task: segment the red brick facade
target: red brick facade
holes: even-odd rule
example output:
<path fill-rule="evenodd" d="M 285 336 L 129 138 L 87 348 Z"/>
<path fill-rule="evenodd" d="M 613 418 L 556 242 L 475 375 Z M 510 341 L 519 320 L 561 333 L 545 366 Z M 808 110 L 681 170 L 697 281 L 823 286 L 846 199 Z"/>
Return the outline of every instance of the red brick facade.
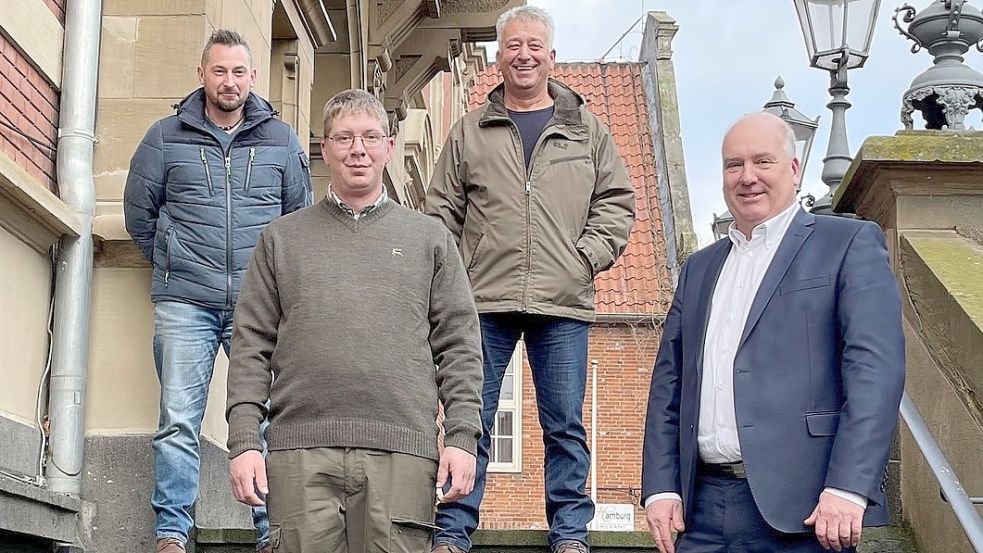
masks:
<path fill-rule="evenodd" d="M 55 155 L 53 150 L 43 146 L 55 147 L 57 138 L 59 94 L 8 38 L 0 34 L 0 150 L 22 167 L 42 185 L 55 192 Z"/>
<path fill-rule="evenodd" d="M 589 359 L 598 360 L 597 396 L 598 400 L 596 452 L 598 503 L 636 504 L 635 521 L 636 530 L 645 530 L 644 514 L 639 506 L 641 448 L 645 412 L 652 367 L 661 334 L 661 327 L 653 324 L 631 325 L 597 324 L 590 331 Z M 524 362 L 522 401 L 522 473 L 490 473 L 485 497 L 481 509 L 481 529 L 546 529 L 545 509 L 542 435 L 537 416 L 535 393 L 527 362 Z M 584 419 L 590 441 L 591 395 L 591 381 L 589 373 L 584 409 Z"/>
<path fill-rule="evenodd" d="M 65 18 L 65 8 L 66 0 L 43 0 L 44 3 L 62 24 L 64 26 Z"/>

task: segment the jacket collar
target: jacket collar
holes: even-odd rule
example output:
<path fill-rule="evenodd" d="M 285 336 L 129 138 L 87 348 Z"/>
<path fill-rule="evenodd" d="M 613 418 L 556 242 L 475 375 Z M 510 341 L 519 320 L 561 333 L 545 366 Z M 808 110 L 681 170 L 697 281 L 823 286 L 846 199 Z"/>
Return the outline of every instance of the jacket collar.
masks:
<path fill-rule="evenodd" d="M 554 101 L 554 114 L 552 122 L 557 125 L 580 126 L 585 126 L 581 109 L 585 102 L 581 96 L 560 81 L 550 78 L 548 82 L 548 92 Z M 508 117 L 508 111 L 504 102 L 504 82 L 498 85 L 488 94 L 486 108 L 478 124 L 483 127 Z"/>
<path fill-rule="evenodd" d="M 203 131 L 207 131 L 205 115 L 205 94 L 203 88 L 199 88 L 189 94 L 176 105 L 177 115 L 181 121 Z M 266 100 L 251 92 L 250 91 L 244 104 L 244 118 L 239 130 L 241 131 L 259 124 L 273 117 L 273 109 L 271 104 Z"/>

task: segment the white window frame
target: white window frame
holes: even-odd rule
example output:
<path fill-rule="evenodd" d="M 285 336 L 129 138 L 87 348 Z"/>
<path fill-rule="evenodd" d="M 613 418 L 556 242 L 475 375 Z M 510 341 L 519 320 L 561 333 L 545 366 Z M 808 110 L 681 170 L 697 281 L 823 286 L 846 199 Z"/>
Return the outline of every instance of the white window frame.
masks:
<path fill-rule="evenodd" d="M 513 417 L 512 454 L 512 463 L 489 462 L 487 471 L 495 473 L 522 473 L 522 400 L 523 366 L 522 362 L 523 356 L 523 343 L 520 339 L 506 369 L 506 374 L 512 374 L 513 389 L 512 400 L 505 401 L 500 398 L 498 409 L 496 413 L 492 429 L 492 433 L 489 451 L 489 459 L 495 458 L 493 454 L 496 450 L 496 444 L 495 426 L 500 412 L 511 412 Z"/>

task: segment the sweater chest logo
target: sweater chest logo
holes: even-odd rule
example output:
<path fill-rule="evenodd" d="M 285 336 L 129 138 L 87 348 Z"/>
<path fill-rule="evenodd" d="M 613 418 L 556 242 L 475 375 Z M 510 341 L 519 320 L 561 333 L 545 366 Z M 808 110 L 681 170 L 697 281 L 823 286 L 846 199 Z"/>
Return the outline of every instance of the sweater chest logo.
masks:
<path fill-rule="evenodd" d="M 403 255 L 403 250 L 400 248 L 392 248 L 391 251 L 391 255 L 394 256 L 398 256 L 402 257 Z"/>

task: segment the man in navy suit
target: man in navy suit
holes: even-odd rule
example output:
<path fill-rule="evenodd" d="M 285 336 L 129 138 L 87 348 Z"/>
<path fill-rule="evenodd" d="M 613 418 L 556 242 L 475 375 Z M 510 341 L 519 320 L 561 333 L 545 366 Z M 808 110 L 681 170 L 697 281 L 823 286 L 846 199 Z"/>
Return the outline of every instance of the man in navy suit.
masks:
<path fill-rule="evenodd" d="M 724 194 L 734 220 L 729 236 L 694 254 L 683 267 L 665 327 L 651 382 L 643 453 L 642 494 L 650 530 L 662 553 L 852 551 L 859 542 L 862 526 L 888 523 L 884 492 L 884 473 L 892 443 L 904 380 L 904 352 L 899 295 L 880 228 L 872 222 L 808 214 L 798 205 L 795 195 L 800 176 L 792 129 L 777 116 L 761 113 L 744 116 L 727 132 L 722 145 Z"/>

